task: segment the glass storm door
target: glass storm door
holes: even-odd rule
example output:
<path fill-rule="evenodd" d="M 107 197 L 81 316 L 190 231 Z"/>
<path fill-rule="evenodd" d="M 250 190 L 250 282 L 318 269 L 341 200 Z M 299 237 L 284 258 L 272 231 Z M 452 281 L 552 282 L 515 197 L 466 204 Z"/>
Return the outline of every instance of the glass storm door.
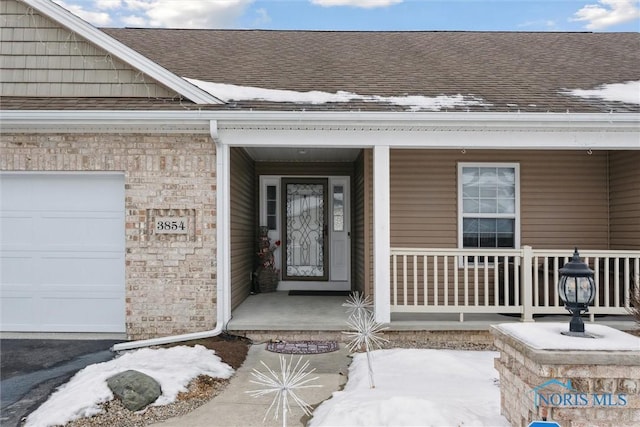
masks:
<path fill-rule="evenodd" d="M 292 280 L 328 281 L 327 254 L 327 192 L 328 180 L 311 178 L 282 179 L 282 199 L 284 203 L 283 228 L 284 233 L 283 246 L 283 280 Z"/>

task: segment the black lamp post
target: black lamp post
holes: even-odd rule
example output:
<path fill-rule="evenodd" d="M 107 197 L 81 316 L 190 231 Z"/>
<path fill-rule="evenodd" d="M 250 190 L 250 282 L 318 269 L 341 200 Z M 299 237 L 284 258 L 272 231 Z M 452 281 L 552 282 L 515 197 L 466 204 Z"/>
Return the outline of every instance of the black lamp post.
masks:
<path fill-rule="evenodd" d="M 594 272 L 580 258 L 577 247 L 573 255 L 572 260 L 559 269 L 560 277 L 558 285 L 559 295 L 565 304 L 565 308 L 572 314 L 569 331 L 561 333 L 565 335 L 583 337 L 592 337 L 586 334 L 584 324 L 580 316 L 581 312 L 587 313 L 589 305 L 593 300 L 595 296 L 595 291 Z"/>

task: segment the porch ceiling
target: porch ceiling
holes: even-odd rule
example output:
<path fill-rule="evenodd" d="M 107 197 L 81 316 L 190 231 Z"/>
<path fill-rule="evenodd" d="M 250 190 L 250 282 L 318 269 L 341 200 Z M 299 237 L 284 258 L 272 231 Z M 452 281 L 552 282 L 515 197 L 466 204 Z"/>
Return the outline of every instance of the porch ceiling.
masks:
<path fill-rule="evenodd" d="M 246 151 L 254 161 L 265 161 L 273 162 L 277 161 L 296 162 L 350 162 L 355 160 L 360 152 L 360 149 L 354 148 L 312 148 L 302 146 L 298 147 L 245 147 Z"/>

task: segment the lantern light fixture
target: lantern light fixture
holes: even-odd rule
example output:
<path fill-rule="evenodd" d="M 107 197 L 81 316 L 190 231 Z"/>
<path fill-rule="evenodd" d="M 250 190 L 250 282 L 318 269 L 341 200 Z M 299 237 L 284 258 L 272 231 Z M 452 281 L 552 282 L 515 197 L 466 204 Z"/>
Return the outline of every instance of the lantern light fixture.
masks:
<path fill-rule="evenodd" d="M 565 304 L 565 308 L 572 314 L 569 331 L 562 332 L 562 334 L 570 336 L 594 338 L 593 336 L 585 333 L 585 327 L 581 317 L 582 312 L 587 313 L 589 305 L 594 299 L 596 289 L 594 279 L 594 271 L 589 268 L 587 264 L 580 259 L 579 253 L 576 247 L 573 256 L 570 262 L 566 263 L 563 267 L 559 269 L 560 278 L 558 284 L 558 289 L 559 295 Z"/>

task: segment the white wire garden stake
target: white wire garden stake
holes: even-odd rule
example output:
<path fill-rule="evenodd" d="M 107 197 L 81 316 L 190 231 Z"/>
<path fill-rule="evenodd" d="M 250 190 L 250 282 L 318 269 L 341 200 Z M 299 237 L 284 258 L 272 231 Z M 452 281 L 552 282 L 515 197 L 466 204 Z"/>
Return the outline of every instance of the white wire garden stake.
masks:
<path fill-rule="evenodd" d="M 365 296 L 361 292 L 355 291 L 349 295 L 346 302 L 342 304 L 343 307 L 347 307 L 347 312 L 352 316 L 362 311 L 367 312 L 371 312 L 373 307 L 372 302 L 369 296 Z"/>
<path fill-rule="evenodd" d="M 388 329 L 375 321 L 374 313 L 366 311 L 358 311 L 348 319 L 347 324 L 355 331 L 343 333 L 352 337 L 348 344 L 349 350 L 353 352 L 357 351 L 364 345 L 367 357 L 370 387 L 375 388 L 371 351 L 373 347 L 381 348 L 383 344 L 388 341 L 380 336 L 382 330 Z"/>
<path fill-rule="evenodd" d="M 258 397 L 271 393 L 275 393 L 274 397 L 263 418 L 263 422 L 266 420 L 271 410 L 275 405 L 274 418 L 277 421 L 280 411 L 282 411 L 282 426 L 286 427 L 288 414 L 291 410 L 289 402 L 289 397 L 301 408 L 306 415 L 311 415 L 311 406 L 296 394 L 296 390 L 304 388 L 322 387 L 322 385 L 313 385 L 308 383 L 320 377 L 309 378 L 310 374 L 314 372 L 315 368 L 307 371 L 310 362 L 306 361 L 301 365 L 302 357 L 300 357 L 294 367 L 292 362 L 293 356 L 290 357 L 288 364 L 285 357 L 280 354 L 280 373 L 276 372 L 269 367 L 261 360 L 261 364 L 266 368 L 267 373 L 262 373 L 255 368 L 251 374 L 255 378 L 249 382 L 264 386 L 266 388 L 256 390 L 246 391 L 254 397 Z"/>

